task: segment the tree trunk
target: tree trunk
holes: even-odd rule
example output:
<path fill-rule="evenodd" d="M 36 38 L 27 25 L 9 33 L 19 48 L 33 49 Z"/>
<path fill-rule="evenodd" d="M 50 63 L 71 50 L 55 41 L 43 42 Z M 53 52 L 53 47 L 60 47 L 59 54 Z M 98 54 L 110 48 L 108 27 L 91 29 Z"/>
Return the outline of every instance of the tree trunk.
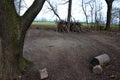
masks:
<path fill-rule="evenodd" d="M 2 52 L 0 54 L 0 80 L 13 80 L 17 78 L 18 76 L 19 74 L 20 76 L 20 71 L 24 68 L 29 61 L 27 61 L 27 60 L 23 58 L 23 52 L 24 40 L 26 33 L 26 32 L 30 26 L 32 22 L 37 15 L 40 11 L 41 10 L 43 5 L 45 1 L 46 0 L 35 0 L 34 2 L 25 13 L 23 16 L 19 16 L 16 11 L 15 8 L 14 4 L 14 0 L 0 0 L 0 36 L 1 40 Z"/>
<path fill-rule="evenodd" d="M 18 38 L 20 34 L 19 33 L 19 28 L 18 30 L 19 26 L 18 22 L 17 18 L 18 19 L 16 15 L 18 13 L 16 13 L 12 10 L 10 6 L 8 7 L 10 8 L 7 7 L 3 9 L 3 12 L 1 12 L 2 17 L 1 15 L 0 18 L 0 23 L 2 23 L 1 28 L 2 33 L 1 36 L 1 42 L 2 52 L 0 56 L 1 60 L 0 58 L 1 74 L 2 80 L 15 80 L 13 79 L 17 78 L 18 74 L 19 74 L 21 69 L 22 69 L 22 64 L 24 63 L 20 60 L 24 59 L 22 55 L 23 47 L 24 40 L 23 42 L 21 37 L 21 39 Z M 2 22 L 1 20 L 2 18 Z M 9 11 L 10 10 L 12 11 Z"/>
<path fill-rule="evenodd" d="M 87 10 L 86 10 L 86 4 L 84 3 L 84 0 L 82 0 L 82 10 L 83 10 L 85 17 L 86 18 L 87 27 L 89 27 L 89 24 L 88 24 L 88 15 L 87 15 L 87 12 L 86 12 Z M 85 6 L 84 5 L 85 5 Z"/>
<path fill-rule="evenodd" d="M 112 5 L 114 0 L 105 0 L 107 4 L 107 17 L 106 26 L 105 30 L 110 30 L 111 18 Z"/>
<path fill-rule="evenodd" d="M 22 54 L 23 50 L 23 46 L 24 42 L 21 41 L 20 43 L 17 37 L 16 38 L 14 34 L 12 35 L 7 34 L 5 35 L 9 37 L 0 38 L 3 40 L 1 40 L 2 46 L 1 44 L 2 48 L 2 51 L 1 56 L 2 54 L 0 64 L 1 64 L 2 72 L 1 70 L 2 76 L 1 75 L 2 79 L 3 80 L 13 80 L 19 77 L 17 76 L 22 74 L 19 73 L 22 71 L 26 64 L 28 64 L 29 61 L 28 61 L 24 58 Z M 11 37 L 12 36 L 14 37 Z"/>
<path fill-rule="evenodd" d="M 7 40 L 2 38 L 2 55 L 1 60 L 2 58 L 1 62 L 2 68 L 2 80 L 13 80 L 17 78 L 18 76 L 19 74 L 20 76 L 20 72 L 22 69 L 21 64 L 24 64 L 20 61 L 23 59 L 23 56 L 20 55 L 23 53 L 19 53 L 22 51 L 19 51 L 23 49 L 22 48 L 21 46 L 20 48 L 17 40 L 14 41 L 14 43 L 12 39 L 14 38 L 13 36 L 10 40 L 10 38 Z"/>
<path fill-rule="evenodd" d="M 92 7 L 91 14 L 91 27 L 93 27 L 93 9 Z"/>
<path fill-rule="evenodd" d="M 68 21 L 67 26 L 67 31 L 68 33 L 70 29 L 70 25 L 71 15 L 72 4 L 72 0 L 69 0 L 68 8 L 68 12 L 67 23 Z"/>
<path fill-rule="evenodd" d="M 120 30 L 120 10 L 119 12 L 119 32 Z"/>
<path fill-rule="evenodd" d="M 107 19 L 106 26 L 105 30 L 110 30 L 111 17 L 112 4 L 110 5 L 108 5 L 107 14 Z"/>
<path fill-rule="evenodd" d="M 68 14 L 67 21 L 70 22 L 71 16 L 72 3 L 72 0 L 69 0 L 68 10 Z"/>

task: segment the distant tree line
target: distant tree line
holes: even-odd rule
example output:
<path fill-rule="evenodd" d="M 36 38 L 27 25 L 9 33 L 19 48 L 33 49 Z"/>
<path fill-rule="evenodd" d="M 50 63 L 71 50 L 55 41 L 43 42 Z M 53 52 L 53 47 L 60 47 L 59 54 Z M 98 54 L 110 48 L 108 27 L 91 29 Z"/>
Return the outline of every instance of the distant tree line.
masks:
<path fill-rule="evenodd" d="M 93 28 L 91 29 L 100 30 L 110 30 L 111 22 L 117 18 L 118 19 L 120 18 L 119 16 L 119 12 L 120 6 L 119 9 L 118 7 L 116 12 L 116 9 L 116 8 L 111 7 L 113 6 L 113 2 L 119 2 L 119 0 L 105 0 L 105 1 L 107 5 L 107 15 L 106 20 L 107 21 L 103 21 L 103 17 L 102 10 L 103 9 L 102 2 L 101 0 L 81 0 L 81 6 L 86 19 L 87 26 Z M 71 14 L 72 8 L 72 0 L 61 0 L 62 5 L 67 4 L 68 4 L 68 11 L 67 22 L 68 22 L 72 21 L 73 22 L 72 18 L 71 20 L 72 16 Z M 52 12 L 53 11 L 56 16 L 57 16 L 60 22 L 61 19 L 58 13 L 57 12 L 57 6 L 51 6 L 55 3 L 50 4 L 52 3 L 50 1 L 52 0 L 47 0 L 50 5 L 49 10 L 50 8 Z M 106 22 L 106 26 L 104 27 L 102 24 L 105 22 Z M 117 20 L 119 23 L 120 26 L 120 19 L 119 21 Z M 91 10 L 88 10 L 88 6 L 89 8 Z M 68 27 L 69 29 L 69 25 L 68 23 Z"/>

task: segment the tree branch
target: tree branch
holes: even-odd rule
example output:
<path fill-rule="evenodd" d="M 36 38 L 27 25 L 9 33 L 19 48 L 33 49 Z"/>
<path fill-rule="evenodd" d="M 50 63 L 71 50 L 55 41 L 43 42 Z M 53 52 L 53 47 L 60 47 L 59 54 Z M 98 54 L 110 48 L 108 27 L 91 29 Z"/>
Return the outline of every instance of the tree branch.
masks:
<path fill-rule="evenodd" d="M 38 14 L 42 8 L 45 1 L 46 0 L 35 0 L 33 3 L 24 14 L 21 18 L 20 25 L 20 30 L 22 34 L 26 33 L 26 32 L 30 26 L 34 19 Z"/>
<path fill-rule="evenodd" d="M 55 15 L 59 18 L 60 21 L 61 19 L 59 15 L 58 15 L 55 9 L 50 2 L 50 1 L 47 0 L 48 3 L 51 8 L 51 9 Z"/>
<path fill-rule="evenodd" d="M 23 0 L 24 3 L 26 8 L 28 8 L 28 7 L 25 1 Z"/>
<path fill-rule="evenodd" d="M 64 5 L 70 2 L 69 1 L 69 0 L 63 3 L 60 3 L 60 5 Z"/>
<path fill-rule="evenodd" d="M 20 27 L 19 25 L 19 33 L 18 37 L 19 43 L 23 41 L 24 43 L 24 40 L 26 32 L 32 23 L 35 18 L 38 14 L 42 8 L 45 1 L 46 0 L 35 0 L 33 3 L 24 14 L 24 15 L 18 18 L 20 19 L 19 23 Z"/>

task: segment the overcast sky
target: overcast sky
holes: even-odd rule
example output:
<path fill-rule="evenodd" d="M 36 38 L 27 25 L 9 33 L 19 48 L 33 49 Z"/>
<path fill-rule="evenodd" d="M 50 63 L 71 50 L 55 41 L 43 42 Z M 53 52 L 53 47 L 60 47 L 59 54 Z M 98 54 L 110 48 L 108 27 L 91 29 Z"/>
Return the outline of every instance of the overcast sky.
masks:
<path fill-rule="evenodd" d="M 75 20 L 84 21 L 85 21 L 85 17 L 81 7 L 81 0 L 71 0 L 73 1 L 72 6 L 72 17 L 76 18 L 75 19 Z M 38 20 L 40 20 L 42 18 L 46 18 L 48 20 L 55 20 L 56 18 L 56 17 L 53 12 L 48 9 L 47 7 L 49 7 L 48 3 L 46 1 L 42 9 L 36 18 Z M 67 15 L 68 4 L 64 4 L 66 5 L 58 5 L 58 8 L 57 6 L 59 16 L 63 19 L 66 19 Z M 107 9 L 105 0 L 99 0 L 97 1 L 101 1 L 101 6 L 103 7 L 102 9 L 102 13 L 104 20 L 106 17 L 106 13 Z M 60 0 L 50 0 L 52 4 L 56 4 L 54 3 L 58 4 L 61 4 L 63 2 Z M 27 7 L 28 7 L 32 4 L 34 0 L 24 0 L 27 5 Z M 22 15 L 26 10 L 27 8 L 23 8 L 21 12 Z M 89 6 L 88 5 L 87 10 L 89 14 L 90 10 Z"/>

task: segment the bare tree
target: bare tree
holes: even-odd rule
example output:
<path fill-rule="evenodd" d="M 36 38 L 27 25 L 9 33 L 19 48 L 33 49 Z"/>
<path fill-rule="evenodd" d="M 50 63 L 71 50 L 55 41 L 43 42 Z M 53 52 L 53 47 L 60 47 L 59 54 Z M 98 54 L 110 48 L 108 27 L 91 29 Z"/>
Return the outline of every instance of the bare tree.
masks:
<path fill-rule="evenodd" d="M 24 0 L 14 0 L 14 4 L 17 12 L 20 16 L 21 14 L 21 10 L 24 8 L 28 8 L 27 5 Z"/>
<path fill-rule="evenodd" d="M 14 0 L 14 4 L 17 12 L 20 16 L 20 12 L 22 7 L 22 0 Z"/>
<path fill-rule="evenodd" d="M 67 32 L 69 32 L 70 28 L 70 24 L 71 16 L 72 4 L 72 0 L 69 0 L 68 7 L 68 12 L 67 23 L 68 21 L 67 26 Z"/>
<path fill-rule="evenodd" d="M 47 0 L 48 4 L 49 4 L 50 8 L 48 6 L 48 10 L 49 8 L 52 12 L 53 10 L 53 12 L 58 18 L 60 22 L 61 19 L 57 12 L 57 5 L 56 3 L 54 7 L 49 0 Z"/>
<path fill-rule="evenodd" d="M 94 21 L 93 23 L 94 19 L 93 21 L 94 11 L 94 4 L 93 0 L 88 3 L 91 9 L 90 11 L 91 17 L 91 26 L 92 28 Z"/>
<path fill-rule="evenodd" d="M 113 8 L 113 10 L 112 10 L 112 20 L 114 21 L 114 20 L 117 20 L 117 22 L 119 22 L 119 30 L 120 30 L 120 8 Z M 119 21 L 118 21 L 119 20 Z"/>
<path fill-rule="evenodd" d="M 110 30 L 111 17 L 112 5 L 114 0 L 105 0 L 107 4 L 107 17 L 106 26 L 105 30 Z"/>
<path fill-rule="evenodd" d="M 99 0 L 95 0 L 95 26 L 97 30 L 98 30 L 102 29 L 100 27 L 101 22 L 100 24 L 102 17 L 101 11 L 102 9 L 102 4 Z"/>
<path fill-rule="evenodd" d="M 100 30 L 101 29 L 100 26 L 102 19 L 102 12 L 101 11 L 103 7 L 102 8 L 102 4 L 100 0 L 92 0 L 86 3 L 89 4 L 90 8 L 90 12 L 91 16 L 90 15 L 91 19 L 91 28 L 96 30 Z M 93 25 L 94 22 L 94 27 Z"/>
<path fill-rule="evenodd" d="M 70 28 L 71 14 L 72 8 L 72 0 L 66 0 L 68 1 L 65 0 L 61 0 L 65 2 L 64 3 L 60 3 L 63 5 L 68 3 L 68 12 L 66 25 L 67 28 L 67 32 L 69 32 Z"/>
<path fill-rule="evenodd" d="M 85 0 L 82 0 L 82 6 L 81 4 L 82 8 L 82 9 L 86 18 L 87 27 L 88 25 L 89 27 L 88 21 L 87 8 L 87 4 L 83 1 Z"/>
<path fill-rule="evenodd" d="M 119 12 L 119 32 L 120 30 L 120 10 Z"/>
<path fill-rule="evenodd" d="M 20 16 L 21 10 L 22 5 L 21 7 L 22 0 L 19 0 L 19 2 L 18 13 Z"/>
<path fill-rule="evenodd" d="M 119 32 L 120 30 L 120 10 L 119 12 Z"/>
<path fill-rule="evenodd" d="M 71 15 L 72 5 L 72 0 L 69 0 L 68 7 L 68 15 L 67 20 L 69 23 L 71 19 Z"/>
<path fill-rule="evenodd" d="M 15 0 L 0 0 L 0 35 L 1 39 L 2 53 L 0 53 L 0 75 L 1 73 L 0 78 L 1 76 L 0 80 L 16 80 L 15 78 L 17 77 L 20 72 L 20 71 L 24 66 L 25 64 L 23 63 L 28 62 L 23 56 L 23 51 L 24 41 L 26 33 L 26 32 L 30 26 L 34 19 L 40 11 L 41 10 L 43 5 L 45 1 L 46 0 L 34 0 L 33 4 L 31 5 L 23 15 L 23 16 L 18 15 L 15 8 L 14 1 Z"/>

